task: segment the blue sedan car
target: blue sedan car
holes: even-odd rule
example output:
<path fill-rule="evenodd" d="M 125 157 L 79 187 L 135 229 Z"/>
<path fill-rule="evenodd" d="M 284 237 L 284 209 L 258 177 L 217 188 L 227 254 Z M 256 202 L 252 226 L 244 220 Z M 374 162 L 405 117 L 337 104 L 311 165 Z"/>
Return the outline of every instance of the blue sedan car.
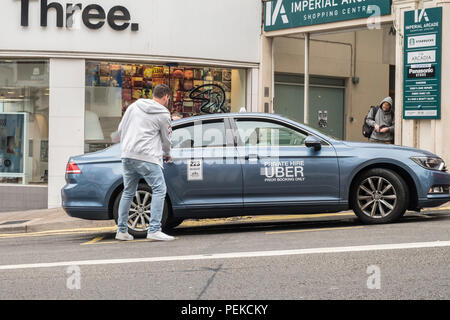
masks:
<path fill-rule="evenodd" d="M 340 141 L 291 120 L 273 114 L 232 113 L 209 115 L 187 118 L 173 122 L 172 145 L 173 162 L 164 164 L 167 193 L 162 223 L 165 230 L 175 227 L 185 219 L 213 218 L 248 215 L 277 214 L 331 213 L 352 209 L 363 223 L 371 224 L 392 222 L 400 218 L 406 211 L 438 206 L 450 201 L 450 175 L 446 171 L 444 161 L 430 152 L 411 148 L 392 145 Z M 62 206 L 70 216 L 94 220 L 117 219 L 123 183 L 119 143 L 105 150 L 70 158 L 67 166 L 66 179 L 67 183 L 62 190 Z M 145 236 L 150 218 L 151 189 L 142 179 L 129 213 L 129 232 L 136 236 Z"/>

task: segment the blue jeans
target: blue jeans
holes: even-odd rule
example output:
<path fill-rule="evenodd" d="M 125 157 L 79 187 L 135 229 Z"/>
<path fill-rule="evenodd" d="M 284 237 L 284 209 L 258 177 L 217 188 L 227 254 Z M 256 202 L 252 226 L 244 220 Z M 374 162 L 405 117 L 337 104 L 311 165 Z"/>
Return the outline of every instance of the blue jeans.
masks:
<path fill-rule="evenodd" d="M 119 206 L 118 221 L 118 232 L 128 232 L 128 220 L 131 203 L 136 194 L 139 182 L 143 177 L 152 190 L 152 193 L 150 211 L 151 213 L 148 233 L 159 231 L 161 230 L 161 221 L 163 213 L 164 204 L 166 193 L 166 186 L 162 169 L 159 165 L 153 163 L 132 159 L 124 158 L 122 161 L 123 170 L 124 188 Z"/>

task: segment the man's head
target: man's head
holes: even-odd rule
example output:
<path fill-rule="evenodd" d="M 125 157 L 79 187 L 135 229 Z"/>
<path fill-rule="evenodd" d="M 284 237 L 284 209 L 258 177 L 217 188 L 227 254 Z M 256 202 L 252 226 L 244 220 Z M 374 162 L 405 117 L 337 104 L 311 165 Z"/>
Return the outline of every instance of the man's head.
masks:
<path fill-rule="evenodd" d="M 167 85 L 163 84 L 159 84 L 154 88 L 153 93 L 153 100 L 154 100 L 164 106 L 167 107 L 170 99 L 171 91 L 169 87 Z"/>
<path fill-rule="evenodd" d="M 390 111 L 392 107 L 393 101 L 391 97 L 388 97 L 384 99 L 381 103 L 381 108 L 382 108 L 384 112 L 386 112 Z"/>

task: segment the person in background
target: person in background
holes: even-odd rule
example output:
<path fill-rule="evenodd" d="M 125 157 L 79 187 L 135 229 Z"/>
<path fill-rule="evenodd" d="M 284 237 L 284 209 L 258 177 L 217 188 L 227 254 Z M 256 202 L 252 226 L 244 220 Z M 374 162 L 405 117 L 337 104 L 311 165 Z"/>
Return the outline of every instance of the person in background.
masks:
<path fill-rule="evenodd" d="M 378 108 L 371 108 L 367 117 L 366 122 L 369 126 L 373 127 L 374 129 L 369 139 L 369 142 L 390 144 L 394 142 L 394 132 L 395 120 L 393 108 L 393 101 L 391 97 L 387 97 L 382 100 Z"/>

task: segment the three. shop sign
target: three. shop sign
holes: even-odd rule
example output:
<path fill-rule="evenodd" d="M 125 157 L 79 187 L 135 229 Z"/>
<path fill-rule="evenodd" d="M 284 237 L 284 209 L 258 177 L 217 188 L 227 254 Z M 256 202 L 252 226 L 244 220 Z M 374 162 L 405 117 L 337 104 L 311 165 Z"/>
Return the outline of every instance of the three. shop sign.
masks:
<path fill-rule="evenodd" d="M 123 6 L 117 5 L 113 7 L 107 12 L 101 5 L 95 4 L 86 5 L 84 8 L 82 3 L 75 4 L 69 3 L 65 4 L 54 1 L 49 3 L 48 0 L 40 0 L 40 27 L 47 27 L 49 12 L 54 10 L 56 13 L 56 26 L 59 28 L 72 28 L 74 24 L 74 17 L 77 12 L 80 13 L 83 23 L 88 28 L 94 30 L 100 29 L 107 23 L 113 30 L 120 31 L 126 30 L 130 26 L 131 31 L 139 31 L 139 23 L 130 23 L 131 17 L 129 10 Z M 33 0 L 20 0 L 21 19 L 20 23 L 22 27 L 29 27 L 29 21 L 30 1 L 33 2 Z"/>
<path fill-rule="evenodd" d="M 405 12 L 404 21 L 404 94 L 403 119 L 440 119 L 441 113 L 441 54 L 442 32 L 442 7 L 424 9 Z"/>
<path fill-rule="evenodd" d="M 342 21 L 388 15 L 391 15 L 391 0 L 273 0 L 265 3 L 264 26 L 264 31 L 270 31 L 298 27 Z"/>

